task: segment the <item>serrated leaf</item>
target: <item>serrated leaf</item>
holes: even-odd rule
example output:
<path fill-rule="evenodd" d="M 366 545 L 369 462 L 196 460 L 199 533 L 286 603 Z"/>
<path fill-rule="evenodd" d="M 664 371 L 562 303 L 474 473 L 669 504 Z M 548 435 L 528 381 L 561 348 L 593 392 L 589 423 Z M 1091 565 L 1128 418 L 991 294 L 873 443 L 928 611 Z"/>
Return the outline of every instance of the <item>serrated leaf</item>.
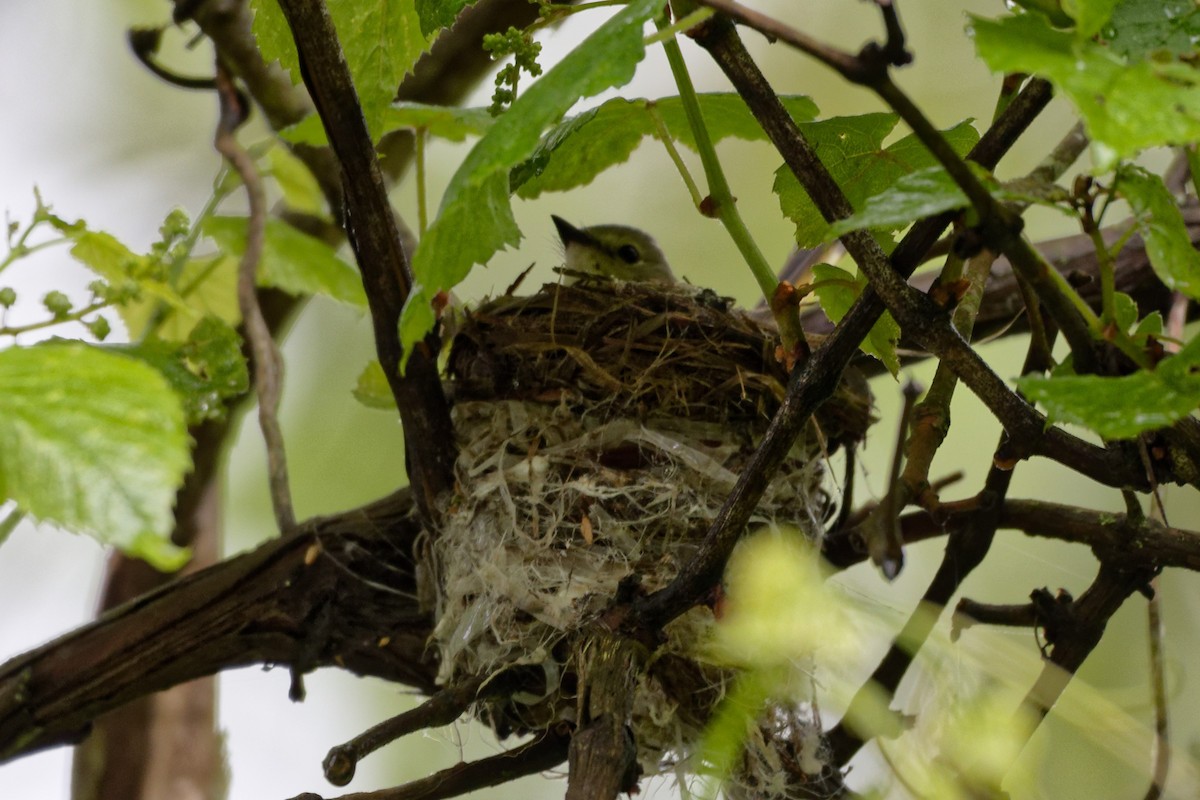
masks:
<path fill-rule="evenodd" d="M 415 0 L 415 6 L 420 22 L 420 28 L 423 35 L 428 36 L 440 29 L 450 27 L 462 11 L 478 0 Z"/>
<path fill-rule="evenodd" d="M 694 149 L 694 141 L 679 97 L 670 97 L 654 100 L 616 98 L 564 121 L 546 133 L 534 153 L 511 171 L 511 188 L 524 198 L 533 198 L 545 191 L 563 191 L 590 183 L 601 171 L 625 161 L 645 136 L 659 136 L 653 115 L 658 114 L 674 140 Z M 729 137 L 751 140 L 765 138 L 765 134 L 740 97 L 730 93 L 698 94 L 702 114 L 714 143 Z M 815 104 L 805 96 L 787 96 L 780 99 L 796 121 L 810 120 L 818 113 Z"/>
<path fill-rule="evenodd" d="M 395 399 L 381 365 L 378 360 L 371 360 L 364 368 L 360 374 L 353 392 L 354 397 L 363 405 L 369 408 L 394 411 L 396 408 Z"/>
<path fill-rule="evenodd" d="M 340 0 L 328 6 L 372 139 L 377 142 L 383 131 L 383 118 L 404 76 L 410 71 L 429 44 L 412 0 Z M 301 82 L 298 55 L 285 17 L 276 0 L 250 0 L 255 13 L 253 30 L 264 58 L 269 62 L 278 60 L 296 85 Z M 315 133 L 307 128 L 308 137 Z"/>
<path fill-rule="evenodd" d="M 1193 0 L 1122 0 L 1114 9 L 1108 26 L 1103 34 L 1113 52 L 1134 59 L 1140 59 L 1152 53 L 1163 52 L 1176 56 L 1192 55 L 1200 38 L 1200 9 Z"/>
<path fill-rule="evenodd" d="M 110 283 L 118 286 L 129 281 L 135 281 L 140 290 L 141 298 L 122 304 L 116 308 L 131 337 L 140 336 L 144 331 L 144 325 L 161 303 L 178 313 L 189 314 L 188 306 L 176 290 L 153 274 L 155 270 L 149 257 L 134 252 L 110 234 L 102 231 L 93 231 L 78 223 L 64 231 L 74 242 L 70 252 L 73 257 Z"/>
<path fill-rule="evenodd" d="M 125 549 L 132 548 L 160 569 L 179 567 L 187 555 L 166 540 L 172 525 L 171 507 L 190 460 L 184 416 L 178 398 L 158 371 L 134 359 L 78 343 L 47 343 L 29 347 L 12 347 L 0 353 L 0 459 L 0 497 L 14 500 L 26 512 Z"/>
<path fill-rule="evenodd" d="M 334 250 L 323 242 L 300 231 L 281 220 L 269 219 L 266 225 L 264 247 L 258 273 L 258 285 L 274 287 L 293 294 L 323 294 L 358 307 L 366 307 L 366 297 L 357 269 L 337 256 Z M 227 253 L 240 257 L 245 248 L 247 219 L 240 217 L 218 217 L 206 219 L 202 229 Z"/>
<path fill-rule="evenodd" d="M 991 69 L 1004 73 L 1021 72 L 1043 76 L 1076 105 L 1095 144 L 1094 152 L 1102 169 L 1110 169 L 1117 161 L 1152 146 L 1192 142 L 1200 138 L 1200 71 L 1189 64 L 1150 59 L 1127 62 L 1099 43 L 1056 30 L 1036 15 L 1025 14 L 994 21 L 973 17 L 972 26 L 978 52 Z"/>
<path fill-rule="evenodd" d="M 298 56 L 286 18 L 277 0 L 250 0 L 250 6 L 253 12 L 252 30 L 263 59 L 269 64 L 276 62 L 286 71 L 294 85 L 299 85 L 303 81 L 300 73 Z"/>
<path fill-rule="evenodd" d="M 335 25 L 373 141 L 378 141 L 383 132 L 383 120 L 402 80 L 429 45 L 429 39 L 424 35 L 412 0 L 340 0 L 329 5 Z"/>
<path fill-rule="evenodd" d="M 813 146 L 819 158 L 842 189 L 854 209 L 862 209 L 867 200 L 891 187 L 903 176 L 936 165 L 936 159 L 913 134 L 906 136 L 885 148 L 881 144 L 898 122 L 898 117 L 887 112 L 851 117 L 839 117 L 800 125 L 801 130 Z M 790 170 L 786 165 L 777 170 L 773 188 L 779 197 L 781 211 L 796 224 L 796 238 L 800 247 L 814 247 L 833 238 L 829 231 L 830 227 Z M 958 153 L 966 153 L 978 140 L 978 134 L 967 120 L 942 133 Z"/>
<path fill-rule="evenodd" d="M 861 293 L 865 285 L 865 281 L 838 267 L 827 264 L 817 264 L 813 271 L 815 291 L 822 308 L 832 322 L 838 323 Z M 900 366 L 896 348 L 900 333 L 899 328 L 888 311 L 883 313 L 861 345 L 862 350 L 880 360 L 893 376 L 897 376 Z"/>
<path fill-rule="evenodd" d="M 1117 190 L 1129 203 L 1134 213 L 1135 226 L 1144 239 L 1149 260 L 1156 274 L 1169 288 L 1183 293 L 1194 299 L 1200 299 L 1200 254 L 1193 245 L 1189 231 L 1177 203 L 1160 177 L 1139 168 L 1131 168 L 1121 170 L 1117 183 Z"/>
<path fill-rule="evenodd" d="M 662 8 L 664 0 L 633 0 L 529 87 L 495 123 L 471 151 L 452 178 L 442 200 L 438 218 L 433 222 L 414 255 L 413 268 L 418 283 L 405 305 L 401 321 L 401 337 L 405 352 L 434 325 L 435 317 L 430 302 L 439 291 L 452 288 L 467 275 L 473 265 L 485 263 L 501 248 L 519 243 L 520 232 L 513 219 L 508 190 L 508 171 L 535 151 L 543 129 L 559 119 L 579 99 L 628 82 L 644 56 L 643 25 Z"/>
<path fill-rule="evenodd" d="M 116 345 L 108 349 L 142 360 L 159 371 L 180 397 L 190 426 L 209 420 L 225 419 L 227 411 L 227 402 L 245 393 L 249 387 L 248 367 L 241 349 L 241 339 L 232 327 L 215 317 L 208 316 L 198 322 L 185 342 L 168 341 L 160 338 L 150 338 L 133 345 Z"/>
<path fill-rule="evenodd" d="M 1193 412 L 1200 403 L 1200 375 L 1177 376 L 1171 380 L 1164 379 L 1161 367 L 1153 372 L 1141 371 L 1128 376 L 1104 377 L 1089 375 L 1074 375 L 1058 377 L 1029 376 L 1018 380 L 1018 386 L 1029 399 L 1042 404 L 1051 420 L 1082 425 L 1109 439 L 1124 439 L 1133 437 L 1142 432 L 1167 426 Z"/>

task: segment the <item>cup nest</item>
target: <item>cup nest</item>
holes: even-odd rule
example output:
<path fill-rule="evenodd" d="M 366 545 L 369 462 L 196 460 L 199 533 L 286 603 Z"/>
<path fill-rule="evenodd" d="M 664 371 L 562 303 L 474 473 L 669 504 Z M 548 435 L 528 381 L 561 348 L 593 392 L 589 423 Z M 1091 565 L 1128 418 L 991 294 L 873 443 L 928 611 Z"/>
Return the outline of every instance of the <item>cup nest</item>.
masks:
<path fill-rule="evenodd" d="M 726 299 L 686 286 L 586 281 L 572 285 L 546 285 L 533 297 L 502 296 L 468 313 L 454 339 L 448 363 L 459 452 L 454 496 L 446 503 L 443 528 L 423 545 L 422 595 L 437 617 L 434 639 L 443 684 L 525 665 L 545 676 L 540 688 L 479 710 L 502 733 L 533 730 L 573 716 L 581 630 L 634 578 L 641 592 L 663 588 L 693 555 L 782 401 L 788 374 L 775 358 L 776 336 Z M 686 757 L 733 673 L 702 655 L 714 621 L 710 609 L 699 606 L 667 626 L 666 639 L 639 678 L 631 724 L 643 769 L 653 772 Z M 751 526 L 789 526 L 816 540 L 837 506 L 826 486 L 826 459 L 836 448 L 862 439 L 872 420 L 869 390 L 861 377 L 849 374 L 802 434 L 759 501 Z"/>

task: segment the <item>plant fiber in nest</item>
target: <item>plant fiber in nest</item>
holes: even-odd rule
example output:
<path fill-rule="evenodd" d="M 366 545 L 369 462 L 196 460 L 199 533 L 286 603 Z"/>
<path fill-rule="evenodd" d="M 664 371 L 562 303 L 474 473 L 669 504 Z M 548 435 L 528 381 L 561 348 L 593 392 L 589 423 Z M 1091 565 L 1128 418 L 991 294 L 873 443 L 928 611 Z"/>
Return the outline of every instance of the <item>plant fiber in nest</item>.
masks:
<path fill-rule="evenodd" d="M 545 674 L 545 691 L 505 699 L 503 709 L 482 710 L 499 731 L 530 730 L 573 716 L 572 678 L 587 666 L 572 662 L 578 631 L 612 602 L 622 581 L 635 576 L 644 592 L 663 588 L 693 554 L 780 404 L 788 376 L 774 357 L 776 338 L 727 300 L 691 287 L 598 281 L 546 286 L 534 296 L 495 298 L 469 313 L 454 340 L 449 362 L 459 453 L 456 494 L 447 505 L 443 528 L 426 548 L 423 595 L 438 617 L 433 642 L 440 652 L 442 683 L 526 664 Z M 666 644 L 656 652 L 636 691 L 633 726 L 643 768 L 654 769 L 687 753 L 723 691 L 729 670 L 704 661 L 703 647 L 713 614 L 699 607 L 668 626 Z M 762 496 L 751 525 L 787 525 L 815 539 L 835 508 L 825 487 L 825 456 L 839 446 L 862 439 L 872 418 L 866 381 L 851 375 L 820 410 Z"/>

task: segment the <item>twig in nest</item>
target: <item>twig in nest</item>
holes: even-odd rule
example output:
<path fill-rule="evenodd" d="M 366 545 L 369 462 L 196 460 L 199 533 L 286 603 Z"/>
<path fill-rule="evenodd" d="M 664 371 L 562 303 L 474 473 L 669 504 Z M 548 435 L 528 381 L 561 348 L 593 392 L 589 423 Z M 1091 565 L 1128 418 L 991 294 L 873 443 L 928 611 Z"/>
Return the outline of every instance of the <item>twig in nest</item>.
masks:
<path fill-rule="evenodd" d="M 259 402 L 259 419 L 267 451 L 270 492 L 275 518 L 282 535 L 290 534 L 297 526 L 290 492 L 284 443 L 277 415 L 282 381 L 282 361 L 259 304 L 255 285 L 257 269 L 264 245 L 266 214 L 265 192 L 260 175 L 251 157 L 236 140 L 235 131 L 249 115 L 227 69 L 217 60 L 216 82 L 220 104 L 220 112 L 214 144 L 218 151 L 238 173 L 246 187 L 249 206 L 245 249 L 239 265 L 238 284 L 238 301 L 247 337 L 251 345 L 255 387 Z"/>

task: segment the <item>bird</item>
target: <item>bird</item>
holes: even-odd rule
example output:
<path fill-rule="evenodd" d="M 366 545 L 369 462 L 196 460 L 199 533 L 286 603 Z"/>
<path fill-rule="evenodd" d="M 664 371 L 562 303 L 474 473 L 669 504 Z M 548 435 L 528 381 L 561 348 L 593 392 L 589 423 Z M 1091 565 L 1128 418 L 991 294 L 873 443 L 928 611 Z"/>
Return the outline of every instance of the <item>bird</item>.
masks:
<path fill-rule="evenodd" d="M 578 228 L 556 215 L 551 216 L 564 247 L 565 268 L 572 272 L 603 276 L 617 280 L 674 283 L 675 278 L 664 255 L 652 237 L 639 229 L 621 225 L 605 224 Z"/>

